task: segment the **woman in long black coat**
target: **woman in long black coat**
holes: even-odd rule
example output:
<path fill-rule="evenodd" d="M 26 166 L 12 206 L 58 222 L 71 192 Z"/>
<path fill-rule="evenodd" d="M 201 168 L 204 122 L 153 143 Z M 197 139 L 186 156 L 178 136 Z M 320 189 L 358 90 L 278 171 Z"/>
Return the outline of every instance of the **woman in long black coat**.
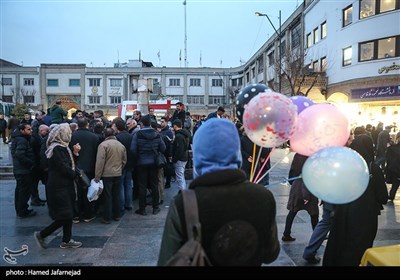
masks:
<path fill-rule="evenodd" d="M 83 245 L 81 242 L 74 241 L 71 237 L 72 233 L 72 222 L 74 211 L 74 205 L 77 198 L 76 187 L 74 183 L 74 178 L 78 175 L 75 169 L 75 161 L 74 157 L 79 155 L 80 146 L 79 143 L 73 146 L 73 153 L 68 147 L 72 134 L 68 124 L 64 123 L 53 128 L 48 137 L 46 155 L 48 159 L 48 181 L 46 187 L 48 191 L 47 202 L 48 200 L 49 213 L 54 222 L 40 232 L 35 232 L 34 236 L 39 246 L 43 248 L 48 247 L 44 239 L 59 228 L 63 226 L 63 238 L 59 248 L 77 248 Z"/>
<path fill-rule="evenodd" d="M 383 173 L 379 166 L 373 162 L 373 155 L 363 152 L 367 150 L 372 151 L 373 142 L 369 136 L 363 134 L 356 137 L 351 144 L 350 147 L 362 155 L 370 169 L 370 180 L 366 190 L 359 198 L 352 202 L 345 204 L 336 205 L 335 210 L 335 214 L 324 255 L 323 262 L 323 266 L 359 266 L 365 250 L 372 247 L 378 228 L 378 216 L 382 208 L 382 204 L 386 204 L 388 197 L 386 186 Z"/>

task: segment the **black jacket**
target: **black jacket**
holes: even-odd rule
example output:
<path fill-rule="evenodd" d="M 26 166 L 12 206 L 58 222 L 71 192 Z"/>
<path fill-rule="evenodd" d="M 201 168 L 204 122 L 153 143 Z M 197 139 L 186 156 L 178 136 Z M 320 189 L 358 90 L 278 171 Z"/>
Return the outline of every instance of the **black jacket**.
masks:
<path fill-rule="evenodd" d="M 276 204 L 273 194 L 263 186 L 247 181 L 244 172 L 239 169 L 228 169 L 205 174 L 193 180 L 189 187 L 195 190 L 199 212 L 199 219 L 201 224 L 202 244 L 212 264 L 222 266 L 258 266 L 264 263 L 270 263 L 278 257 L 280 249 L 280 244 L 277 237 L 276 212 Z M 161 246 L 158 265 L 165 265 L 169 258 L 177 252 L 187 239 L 186 225 L 184 215 L 182 194 L 178 194 L 171 203 L 165 225 Z"/>
<path fill-rule="evenodd" d="M 178 161 L 188 161 L 188 152 L 189 148 L 190 138 L 191 137 L 190 132 L 185 129 L 181 129 L 181 130 L 175 132 L 175 138 L 173 144 L 173 151 L 172 160 L 174 164 Z"/>
<path fill-rule="evenodd" d="M 13 170 L 14 174 L 30 174 L 33 168 L 35 162 L 35 158 L 31 143 L 31 137 L 23 135 L 18 129 L 12 135 L 11 152 L 13 160 Z"/>
<path fill-rule="evenodd" d="M 81 147 L 77 164 L 85 173 L 94 174 L 97 152 L 98 145 L 100 144 L 100 140 L 97 135 L 84 128 L 77 129 L 72 135 L 70 144 L 69 145 L 71 149 L 73 145 L 79 143 Z"/>

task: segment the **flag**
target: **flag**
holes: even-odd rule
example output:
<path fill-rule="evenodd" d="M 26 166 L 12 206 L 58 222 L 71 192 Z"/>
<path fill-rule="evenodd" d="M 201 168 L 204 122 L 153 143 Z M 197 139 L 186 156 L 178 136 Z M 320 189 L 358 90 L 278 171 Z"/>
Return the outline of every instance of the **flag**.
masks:
<path fill-rule="evenodd" d="M 139 62 L 141 59 L 141 50 L 139 50 Z"/>
<path fill-rule="evenodd" d="M 179 59 L 181 62 L 181 49 L 179 55 Z"/>
<path fill-rule="evenodd" d="M 160 49 L 157 54 L 157 55 L 160 60 Z"/>
<path fill-rule="evenodd" d="M 222 62 L 224 61 L 220 60 L 220 64 L 222 67 Z"/>
<path fill-rule="evenodd" d="M 183 2 L 183 5 L 186 5 L 186 0 Z"/>
<path fill-rule="evenodd" d="M 202 66 L 202 54 L 200 50 L 200 56 L 199 63 L 200 61 L 200 66 Z"/>

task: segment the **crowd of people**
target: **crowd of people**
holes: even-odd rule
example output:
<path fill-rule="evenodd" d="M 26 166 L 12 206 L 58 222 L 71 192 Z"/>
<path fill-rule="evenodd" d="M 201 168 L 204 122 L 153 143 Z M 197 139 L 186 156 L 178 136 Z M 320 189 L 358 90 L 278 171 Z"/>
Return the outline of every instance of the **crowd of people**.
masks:
<path fill-rule="evenodd" d="M 257 265 L 274 261 L 279 253 L 279 242 L 277 236 L 275 200 L 271 192 L 261 186 L 269 183 L 268 175 L 258 184 L 249 182 L 253 157 L 253 144 L 246 134 L 240 122 L 233 122 L 224 118 L 225 109 L 221 106 L 214 112 L 194 122 L 189 113 L 184 111 L 182 102 L 178 102 L 172 116 L 156 117 L 153 109 L 149 107 L 149 114 L 142 116 L 141 111 L 135 111 L 132 117 L 125 120 L 118 117 L 109 122 L 100 109 L 91 114 L 77 110 L 70 121 L 66 120 L 66 112 L 57 101 L 46 113 L 38 111 L 32 121 L 29 113 L 20 121 L 13 116 L 6 125 L 12 132 L 10 139 L 3 137 L 5 143 L 11 142 L 14 175 L 16 180 L 15 199 L 16 215 L 21 218 L 33 217 L 37 213 L 28 206 L 43 206 L 47 202 L 49 213 L 54 222 L 42 230 L 34 233 L 35 240 L 42 249 L 47 247 L 46 237 L 58 228 L 63 226 L 63 237 L 60 248 L 78 248 L 83 244 L 72 239 L 72 224 L 82 222 L 89 223 L 100 216 L 100 222 L 106 224 L 120 220 L 125 213 L 133 210 L 133 200 L 138 198 L 138 208 L 134 212 L 139 215 L 148 215 L 147 206 L 152 206 L 152 215 L 157 215 L 163 202 L 164 189 L 170 188 L 173 177 L 179 190 L 194 189 L 197 196 L 205 251 L 214 265 Z M 382 178 L 371 181 L 367 191 L 359 199 L 346 205 L 332 205 L 323 202 L 323 219 L 319 221 L 318 199 L 310 193 L 301 178 L 293 181 L 288 203 L 288 214 L 282 240 L 289 243 L 296 240 L 291 235 L 292 223 L 298 211 L 307 210 L 310 215 L 313 234 L 303 256 L 310 263 L 318 263 L 317 251 L 330 230 L 329 238 L 324 260 L 324 265 L 359 265 L 361 251 L 371 246 L 377 232 L 377 216 L 388 197 L 393 201 L 400 182 L 400 132 L 391 143 L 389 133 L 392 127 L 387 127 L 378 133 L 379 127 L 371 134 L 363 127 L 355 128 L 353 141 L 348 146 L 357 151 L 366 161 L 371 171 L 382 168 L 385 174 L 385 181 L 392 184 L 390 192 L 382 188 Z M 158 263 L 163 266 L 185 241 L 186 235 L 182 228 L 183 214 L 182 197 L 179 193 L 173 200 L 169 208 Z M 81 169 L 91 181 L 103 181 L 104 189 L 99 199 L 91 202 L 87 199 L 87 189 L 76 187 L 75 180 L 79 173 Z M 296 153 L 288 178 L 299 176 L 306 157 Z M 370 232 L 361 245 L 348 237 L 355 236 L 355 229 L 342 227 L 350 222 L 359 231 L 365 230 Z M 262 149 L 259 158 L 261 162 L 268 161 L 264 171 L 270 169 L 269 154 L 272 149 Z M 192 164 L 194 179 L 188 187 L 184 170 Z M 161 168 L 156 165 L 155 157 L 159 153 L 165 154 L 167 165 Z M 40 199 L 38 190 L 39 180 L 45 185 L 46 199 Z M 230 224 L 239 230 L 235 231 L 228 230 Z M 223 150 L 215 143 L 225 143 Z M 214 239 L 217 233 L 225 238 Z"/>

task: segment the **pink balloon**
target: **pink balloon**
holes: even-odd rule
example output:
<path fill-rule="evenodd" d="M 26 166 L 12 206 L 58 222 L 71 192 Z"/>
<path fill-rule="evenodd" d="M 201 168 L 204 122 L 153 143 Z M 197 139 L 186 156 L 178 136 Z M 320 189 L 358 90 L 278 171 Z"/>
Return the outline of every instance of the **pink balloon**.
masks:
<path fill-rule="evenodd" d="M 252 98 L 249 103 L 245 105 L 245 109 L 243 119 L 246 133 L 253 143 L 263 147 L 276 147 L 287 141 L 294 130 L 297 120 L 297 109 L 290 99 L 282 94 L 270 91 L 261 93 Z"/>
<path fill-rule="evenodd" d="M 299 114 L 297 126 L 292 136 L 290 136 L 290 146 L 292 150 L 306 156 L 309 156 L 324 148 L 334 146 L 344 146 L 348 139 L 350 134 L 349 122 L 345 115 L 335 106 L 331 104 L 317 104 L 312 106 L 311 106 Z"/>

